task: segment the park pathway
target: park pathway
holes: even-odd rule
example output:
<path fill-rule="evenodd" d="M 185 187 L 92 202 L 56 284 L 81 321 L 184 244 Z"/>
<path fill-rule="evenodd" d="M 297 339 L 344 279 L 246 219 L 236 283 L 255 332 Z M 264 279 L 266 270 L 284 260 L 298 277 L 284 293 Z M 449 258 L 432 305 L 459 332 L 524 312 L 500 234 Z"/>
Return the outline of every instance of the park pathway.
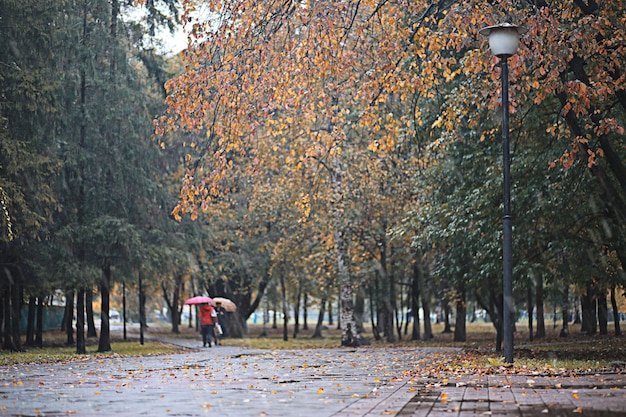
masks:
<path fill-rule="evenodd" d="M 413 378 L 406 372 L 454 354 L 459 350 L 451 348 L 386 348 L 278 350 L 258 350 L 227 346 L 198 348 L 199 341 L 163 340 L 191 348 L 185 353 L 158 356 L 97 358 L 61 364 L 0 366 L 0 416 L 142 416 L 325 417 L 371 416 L 392 415 L 408 417 L 471 416 L 547 416 L 626 416 L 626 382 L 623 374 L 615 373 L 558 378 L 535 375 L 465 375 L 461 377 L 432 376 L 427 378 Z"/>

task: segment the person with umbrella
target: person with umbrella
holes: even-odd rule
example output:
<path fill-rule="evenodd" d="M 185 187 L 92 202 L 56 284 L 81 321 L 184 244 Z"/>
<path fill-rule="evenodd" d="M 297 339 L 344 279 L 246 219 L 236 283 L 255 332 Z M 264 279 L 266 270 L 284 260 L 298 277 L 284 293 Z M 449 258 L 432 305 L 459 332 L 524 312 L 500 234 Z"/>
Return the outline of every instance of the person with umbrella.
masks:
<path fill-rule="evenodd" d="M 212 338 L 214 334 L 214 325 L 218 322 L 217 313 L 213 307 L 210 303 L 202 303 L 199 312 L 199 316 L 200 320 L 202 337 L 203 341 L 203 347 L 206 347 L 208 342 L 208 347 L 212 347 Z M 217 345 L 217 339 L 216 342 Z"/>
<path fill-rule="evenodd" d="M 218 319 L 218 323 L 220 324 L 222 331 L 220 339 L 221 338 L 227 337 L 226 310 L 221 301 L 216 299 L 215 304 L 215 309 L 217 313 Z M 218 336 L 216 336 L 216 341 L 218 340 Z"/>

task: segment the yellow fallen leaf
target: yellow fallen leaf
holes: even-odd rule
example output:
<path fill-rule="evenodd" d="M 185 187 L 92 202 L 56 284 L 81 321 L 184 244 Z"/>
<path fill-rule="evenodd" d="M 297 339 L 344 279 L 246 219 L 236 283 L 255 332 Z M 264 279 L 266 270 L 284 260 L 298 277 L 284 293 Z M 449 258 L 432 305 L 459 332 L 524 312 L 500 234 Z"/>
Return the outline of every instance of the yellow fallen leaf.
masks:
<path fill-rule="evenodd" d="M 211 404 L 208 403 L 204 403 L 203 406 L 203 408 L 207 409 L 207 410 L 211 408 Z"/>
<path fill-rule="evenodd" d="M 410 387 L 409 390 L 409 392 L 415 392 L 418 390 L 414 387 Z"/>
<path fill-rule="evenodd" d="M 374 382 L 378 383 L 379 381 L 380 383 L 380 380 L 377 376 L 374 380 Z"/>
<path fill-rule="evenodd" d="M 317 394 L 322 394 L 324 391 L 324 389 L 320 387 L 319 389 L 318 387 Z"/>
<path fill-rule="evenodd" d="M 447 397 L 448 397 L 447 393 L 442 393 L 440 397 L 441 402 L 447 402 Z"/>
<path fill-rule="evenodd" d="M 354 397 L 359 397 L 359 394 L 355 393 L 350 396 Z"/>
<path fill-rule="evenodd" d="M 277 394 L 277 390 L 273 389 L 271 390 L 271 394 Z"/>
<path fill-rule="evenodd" d="M 95 390 L 94 395 L 99 395 L 102 393 L 98 391 L 96 391 Z"/>
<path fill-rule="evenodd" d="M 577 393 L 573 393 L 572 397 L 575 399 L 579 399 L 580 397 Z"/>

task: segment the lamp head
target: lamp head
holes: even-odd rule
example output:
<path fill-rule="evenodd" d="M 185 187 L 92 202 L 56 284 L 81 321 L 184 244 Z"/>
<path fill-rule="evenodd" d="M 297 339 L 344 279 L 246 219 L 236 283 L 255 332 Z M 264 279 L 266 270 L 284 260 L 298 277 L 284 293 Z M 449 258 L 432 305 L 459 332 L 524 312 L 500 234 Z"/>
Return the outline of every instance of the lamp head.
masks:
<path fill-rule="evenodd" d="M 490 48 L 493 54 L 501 58 L 508 58 L 516 53 L 519 43 L 519 36 L 529 31 L 526 27 L 514 25 L 510 23 L 502 23 L 502 24 L 486 27 L 480 30 L 479 33 L 484 36 L 488 36 Z"/>

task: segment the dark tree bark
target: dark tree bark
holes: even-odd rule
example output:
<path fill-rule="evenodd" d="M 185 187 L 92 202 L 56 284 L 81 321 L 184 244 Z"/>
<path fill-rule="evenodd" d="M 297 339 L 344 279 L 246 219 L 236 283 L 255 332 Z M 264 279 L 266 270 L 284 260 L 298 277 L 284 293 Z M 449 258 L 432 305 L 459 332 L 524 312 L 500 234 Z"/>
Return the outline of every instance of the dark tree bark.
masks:
<path fill-rule="evenodd" d="M 91 288 L 86 289 L 85 298 L 86 315 L 87 329 L 87 337 L 96 337 L 98 336 L 95 324 L 93 308 L 93 292 Z"/>
<path fill-rule="evenodd" d="M 424 327 L 423 340 L 427 341 L 433 338 L 432 325 L 430 315 L 431 317 L 431 289 L 432 283 L 430 278 L 430 274 L 425 264 L 422 264 L 423 270 L 423 274 L 421 274 L 422 279 L 423 279 L 420 283 L 422 298 L 422 307 L 424 315 Z"/>
<path fill-rule="evenodd" d="M 618 337 L 622 335 L 620 324 L 619 308 L 618 308 L 616 296 L 616 288 L 614 284 L 611 289 L 611 302 L 613 314 L 614 326 L 614 334 Z"/>
<path fill-rule="evenodd" d="M 445 296 L 443 300 L 442 299 L 443 304 L 444 328 L 442 332 L 442 333 L 446 334 L 448 333 L 452 333 L 452 331 L 450 321 L 450 303 L 449 301 Z"/>
<path fill-rule="evenodd" d="M 328 300 L 328 325 L 331 326 L 334 324 L 333 317 L 332 304 L 332 300 Z"/>
<path fill-rule="evenodd" d="M 106 265 L 102 271 L 100 287 L 101 299 L 101 325 L 99 342 L 98 347 L 98 352 L 107 352 L 111 351 L 110 330 L 110 318 L 109 314 L 110 310 L 110 293 L 111 273 L 111 269 L 110 265 Z"/>
<path fill-rule="evenodd" d="M 22 351 L 24 350 L 21 343 L 21 334 L 20 330 L 21 312 L 22 303 L 21 284 L 21 279 L 16 278 L 11 286 L 11 297 L 12 311 L 11 328 L 13 343 L 13 351 Z"/>
<path fill-rule="evenodd" d="M 597 299 L 598 318 L 599 330 L 599 334 L 604 335 L 608 335 L 608 315 L 607 296 L 606 292 L 602 289 L 598 292 Z"/>
<path fill-rule="evenodd" d="M 562 307 L 562 328 L 560 333 L 560 337 L 565 337 L 569 336 L 569 309 L 570 311 L 569 302 L 569 285 L 566 284 L 563 290 Z"/>
<path fill-rule="evenodd" d="M 378 285 L 377 278 L 375 278 L 375 287 L 369 286 L 369 290 L 370 302 L 369 304 L 370 308 L 370 318 L 373 336 L 375 340 L 381 340 L 380 332 L 379 331 L 375 311 L 377 307 L 377 299 L 376 295 L 378 292 Z"/>
<path fill-rule="evenodd" d="M 12 338 L 12 326 L 11 301 L 11 295 L 10 284 L 7 284 L 2 290 L 1 296 L 3 305 L 3 349 L 6 350 L 14 351 L 15 349 Z"/>
<path fill-rule="evenodd" d="M 413 315 L 413 324 L 411 338 L 412 341 L 420 340 L 421 337 L 420 332 L 419 305 L 420 291 L 420 276 L 422 275 L 421 268 L 421 263 L 419 259 L 415 259 L 413 266 L 413 270 L 411 288 L 411 308 Z"/>
<path fill-rule="evenodd" d="M 283 271 L 281 271 L 280 275 L 280 279 L 281 295 L 282 301 L 283 323 L 283 340 L 288 342 L 288 309 L 286 295 L 286 288 Z"/>
<path fill-rule="evenodd" d="M 303 330 L 307 330 L 309 329 L 308 324 L 308 291 L 304 291 L 303 300 Z"/>
<path fill-rule="evenodd" d="M 35 345 L 40 348 L 44 347 L 43 346 L 43 322 L 44 300 L 44 296 L 37 297 L 36 321 L 36 326 Z"/>
<path fill-rule="evenodd" d="M 487 313 L 496 331 L 496 352 L 501 353 L 502 351 L 503 335 L 503 299 L 502 292 L 496 293 L 493 283 L 489 280 L 486 290 L 488 293 L 488 302 L 483 299 L 478 291 L 475 291 L 475 296 L 478 303 Z"/>
<path fill-rule="evenodd" d="M 533 321 L 534 307 L 532 293 L 532 287 L 529 285 L 527 289 L 527 314 L 528 318 L 529 340 L 533 341 L 534 336 Z"/>
<path fill-rule="evenodd" d="M 361 334 L 365 332 L 364 324 L 363 323 L 363 319 L 365 311 L 365 301 L 364 290 L 361 288 L 355 290 L 354 318 L 358 333 Z"/>
<path fill-rule="evenodd" d="M 545 321 L 544 306 L 544 294 L 543 273 L 537 273 L 535 283 L 535 293 L 537 313 L 537 327 L 535 335 L 535 338 L 542 339 L 546 337 Z"/>
<path fill-rule="evenodd" d="M 314 332 L 312 336 L 312 338 L 323 338 L 322 334 L 323 322 L 325 311 L 326 303 L 326 299 L 327 298 L 323 297 L 320 303 L 320 310 L 318 318 Z"/>
<path fill-rule="evenodd" d="M 593 284 L 590 281 L 587 285 L 586 293 L 581 297 L 582 315 L 582 323 L 581 330 L 589 335 L 595 335 L 597 332 L 597 301 Z"/>
<path fill-rule="evenodd" d="M 179 308 L 180 300 L 180 294 L 184 277 L 181 273 L 175 275 L 174 280 L 174 287 L 171 299 L 168 293 L 168 289 L 165 281 L 161 282 L 162 293 L 168 307 L 171 316 L 172 332 L 176 334 L 180 333 L 179 324 L 180 326 L 180 312 Z"/>
<path fill-rule="evenodd" d="M 466 325 L 466 315 L 467 311 L 466 302 L 466 289 L 464 284 L 461 284 L 458 289 L 457 293 L 457 297 L 455 301 L 456 312 L 456 316 L 454 332 L 454 342 L 464 342 L 467 340 Z"/>
<path fill-rule="evenodd" d="M 76 312 L 76 354 L 86 354 L 85 331 L 85 288 L 80 288 L 77 293 Z"/>
<path fill-rule="evenodd" d="M 29 299 L 27 317 L 27 324 L 26 335 L 25 346 L 30 347 L 34 347 L 35 345 L 36 309 L 37 308 L 36 303 L 36 297 L 30 295 Z"/>
<path fill-rule="evenodd" d="M 66 344 L 69 346 L 74 345 L 73 321 L 74 305 L 74 298 L 75 294 L 73 290 L 66 292 L 66 301 L 65 310 L 64 314 L 63 327 L 66 333 Z"/>
<path fill-rule="evenodd" d="M 301 291 L 302 287 L 301 283 L 299 283 L 298 288 L 298 292 L 296 295 L 296 301 L 293 308 L 294 316 L 294 321 L 293 338 L 296 339 L 299 332 L 300 323 L 299 320 L 299 316 L 301 297 Z"/>

